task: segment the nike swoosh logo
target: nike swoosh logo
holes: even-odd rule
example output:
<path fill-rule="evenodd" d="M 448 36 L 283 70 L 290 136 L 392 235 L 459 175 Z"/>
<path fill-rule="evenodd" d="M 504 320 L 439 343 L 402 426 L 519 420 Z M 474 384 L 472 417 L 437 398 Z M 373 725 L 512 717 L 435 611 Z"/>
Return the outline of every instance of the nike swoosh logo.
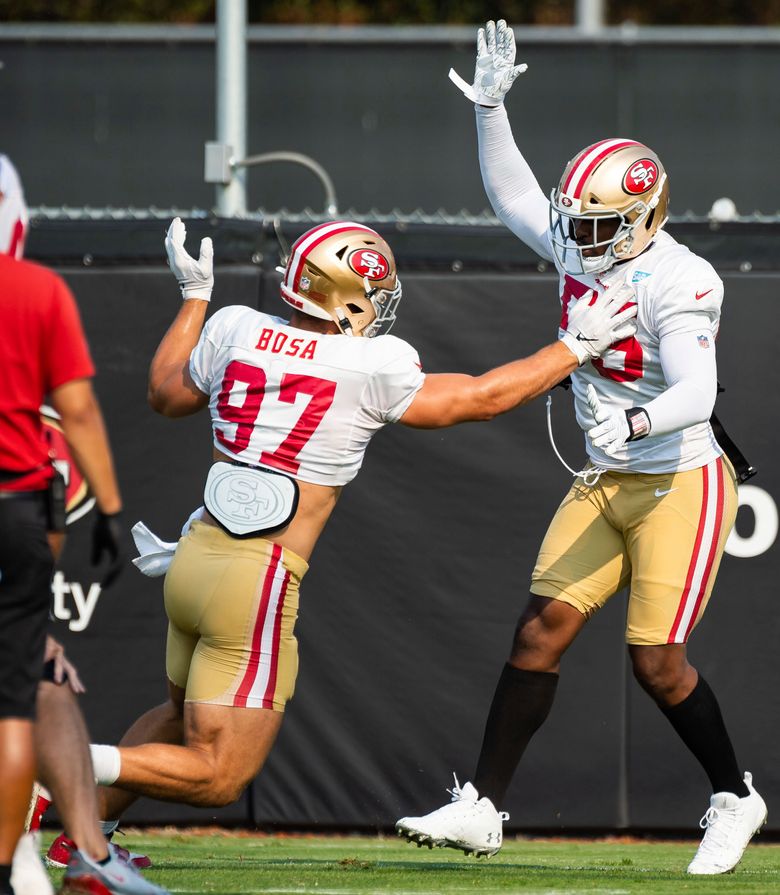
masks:
<path fill-rule="evenodd" d="M 576 341 L 591 342 L 595 341 L 597 340 L 585 337 L 580 333 L 576 336 Z"/>
<path fill-rule="evenodd" d="M 704 297 L 709 294 L 714 290 L 711 289 L 701 293 L 697 292 L 695 295 L 695 299 L 698 300 L 702 299 Z"/>
<path fill-rule="evenodd" d="M 662 490 L 656 487 L 655 493 L 655 497 L 658 498 L 669 494 L 679 489 L 677 487 L 666 490 Z"/>

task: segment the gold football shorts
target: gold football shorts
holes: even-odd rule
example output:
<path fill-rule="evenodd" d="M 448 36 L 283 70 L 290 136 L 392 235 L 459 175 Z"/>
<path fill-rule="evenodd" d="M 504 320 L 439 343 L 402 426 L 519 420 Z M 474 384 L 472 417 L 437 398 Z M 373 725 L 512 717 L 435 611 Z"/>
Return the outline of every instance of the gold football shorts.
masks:
<path fill-rule="evenodd" d="M 165 606 L 169 621 L 165 664 L 170 681 L 186 691 L 186 701 L 243 707 L 272 709 L 281 712 L 293 694 L 298 666 L 298 652 L 294 629 L 298 611 L 299 583 L 309 566 L 301 557 L 263 538 L 235 539 L 216 526 L 194 521 L 188 534 L 181 539 L 165 579 Z"/>
<path fill-rule="evenodd" d="M 593 488 L 577 480 L 561 503 L 543 541 L 532 576 L 531 593 L 564 601 L 589 617 L 620 589 L 630 585 L 625 639 L 631 644 L 654 645 L 686 642 L 707 606 L 728 535 L 733 527 L 737 509 L 737 485 L 732 467 L 723 456 L 698 469 L 666 474 L 604 473 Z"/>

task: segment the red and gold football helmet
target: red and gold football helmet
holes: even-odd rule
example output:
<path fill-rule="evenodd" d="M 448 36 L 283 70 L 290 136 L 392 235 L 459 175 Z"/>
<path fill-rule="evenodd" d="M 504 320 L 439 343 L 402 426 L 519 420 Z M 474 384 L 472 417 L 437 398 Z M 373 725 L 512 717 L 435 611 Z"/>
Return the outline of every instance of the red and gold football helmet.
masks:
<path fill-rule="evenodd" d="M 551 193 L 550 222 L 553 249 L 559 262 L 565 271 L 572 274 L 593 274 L 605 271 L 617 262 L 636 257 L 649 245 L 657 231 L 666 224 L 669 194 L 667 175 L 657 155 L 645 145 L 628 139 L 611 138 L 589 146 L 577 154 L 567 165 L 558 185 Z"/>
<path fill-rule="evenodd" d="M 388 332 L 396 318 L 395 310 L 401 297 L 401 285 L 397 275 L 395 260 L 388 244 L 377 232 L 363 225 L 351 222 L 329 222 L 315 227 L 303 234 L 293 245 L 285 269 L 281 289 L 282 298 L 295 309 L 319 319 L 333 320 L 345 335 L 370 337 Z"/>
<path fill-rule="evenodd" d="M 49 446 L 49 451 L 53 462 L 63 477 L 65 486 L 65 500 L 66 522 L 69 526 L 90 511 L 95 504 L 95 498 L 85 478 L 76 464 L 62 429 L 59 413 L 47 405 L 43 405 L 39 408 L 45 438 Z"/>

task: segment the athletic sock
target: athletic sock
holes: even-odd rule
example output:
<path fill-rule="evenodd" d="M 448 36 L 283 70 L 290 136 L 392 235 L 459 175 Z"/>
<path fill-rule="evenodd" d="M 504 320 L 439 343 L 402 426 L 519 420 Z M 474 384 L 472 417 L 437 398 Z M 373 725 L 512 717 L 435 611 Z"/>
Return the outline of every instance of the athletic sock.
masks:
<path fill-rule="evenodd" d="M 681 702 L 673 706 L 660 706 L 661 710 L 667 717 L 677 733 L 700 764 L 709 778 L 714 792 L 731 792 L 742 798 L 750 795 L 737 762 L 734 750 L 715 695 L 703 677 L 699 675 L 697 684 L 688 696 Z"/>
<path fill-rule="evenodd" d="M 504 667 L 498 682 L 486 723 L 483 741 L 473 783 L 480 795 L 489 798 L 498 809 L 503 800 L 517 766 L 532 736 L 547 718 L 553 702 L 559 677 L 557 673 L 530 671 L 518 669 L 507 662 Z"/>
<path fill-rule="evenodd" d="M 11 885 L 10 879 L 11 875 L 11 865 L 0 865 L 0 895 L 14 895 L 14 891 Z"/>

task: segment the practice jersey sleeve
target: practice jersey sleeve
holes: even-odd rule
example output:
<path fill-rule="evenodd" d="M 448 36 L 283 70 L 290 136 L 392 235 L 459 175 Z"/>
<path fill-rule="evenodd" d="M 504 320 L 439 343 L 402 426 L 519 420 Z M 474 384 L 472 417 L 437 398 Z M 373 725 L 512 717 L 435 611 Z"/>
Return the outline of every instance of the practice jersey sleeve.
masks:
<path fill-rule="evenodd" d="M 678 431 L 708 420 L 712 413 L 717 393 L 717 377 L 715 341 L 710 325 L 704 325 L 691 332 L 682 332 L 661 337 L 659 347 L 661 366 L 669 387 L 653 400 L 644 405 L 651 422 L 651 435 L 661 435 Z"/>
<path fill-rule="evenodd" d="M 703 262 L 698 276 L 694 270 L 670 287 L 665 288 L 652 298 L 653 306 L 651 313 L 655 329 L 660 338 L 681 333 L 693 332 L 703 327 L 707 327 L 717 335 L 724 292 L 722 282 L 709 265 Z"/>
<path fill-rule="evenodd" d="M 480 168 L 487 195 L 498 218 L 522 241 L 544 259 L 553 260 L 549 237 L 549 202 L 542 191 L 530 167 L 515 144 L 505 108 L 501 105 L 491 108 L 476 106 Z"/>
<path fill-rule="evenodd" d="M 243 309 L 237 306 L 231 306 L 220 309 L 205 324 L 198 342 L 191 353 L 189 365 L 190 374 L 196 386 L 205 394 L 210 394 L 216 363 L 216 357 L 235 318 Z"/>
<path fill-rule="evenodd" d="M 397 422 L 408 408 L 424 382 L 424 378 L 418 353 L 409 345 L 391 336 L 384 336 L 383 339 L 391 339 L 399 345 L 401 350 L 395 352 L 392 359 L 374 371 L 367 385 L 365 400 L 365 410 L 371 418 L 383 424 Z"/>

